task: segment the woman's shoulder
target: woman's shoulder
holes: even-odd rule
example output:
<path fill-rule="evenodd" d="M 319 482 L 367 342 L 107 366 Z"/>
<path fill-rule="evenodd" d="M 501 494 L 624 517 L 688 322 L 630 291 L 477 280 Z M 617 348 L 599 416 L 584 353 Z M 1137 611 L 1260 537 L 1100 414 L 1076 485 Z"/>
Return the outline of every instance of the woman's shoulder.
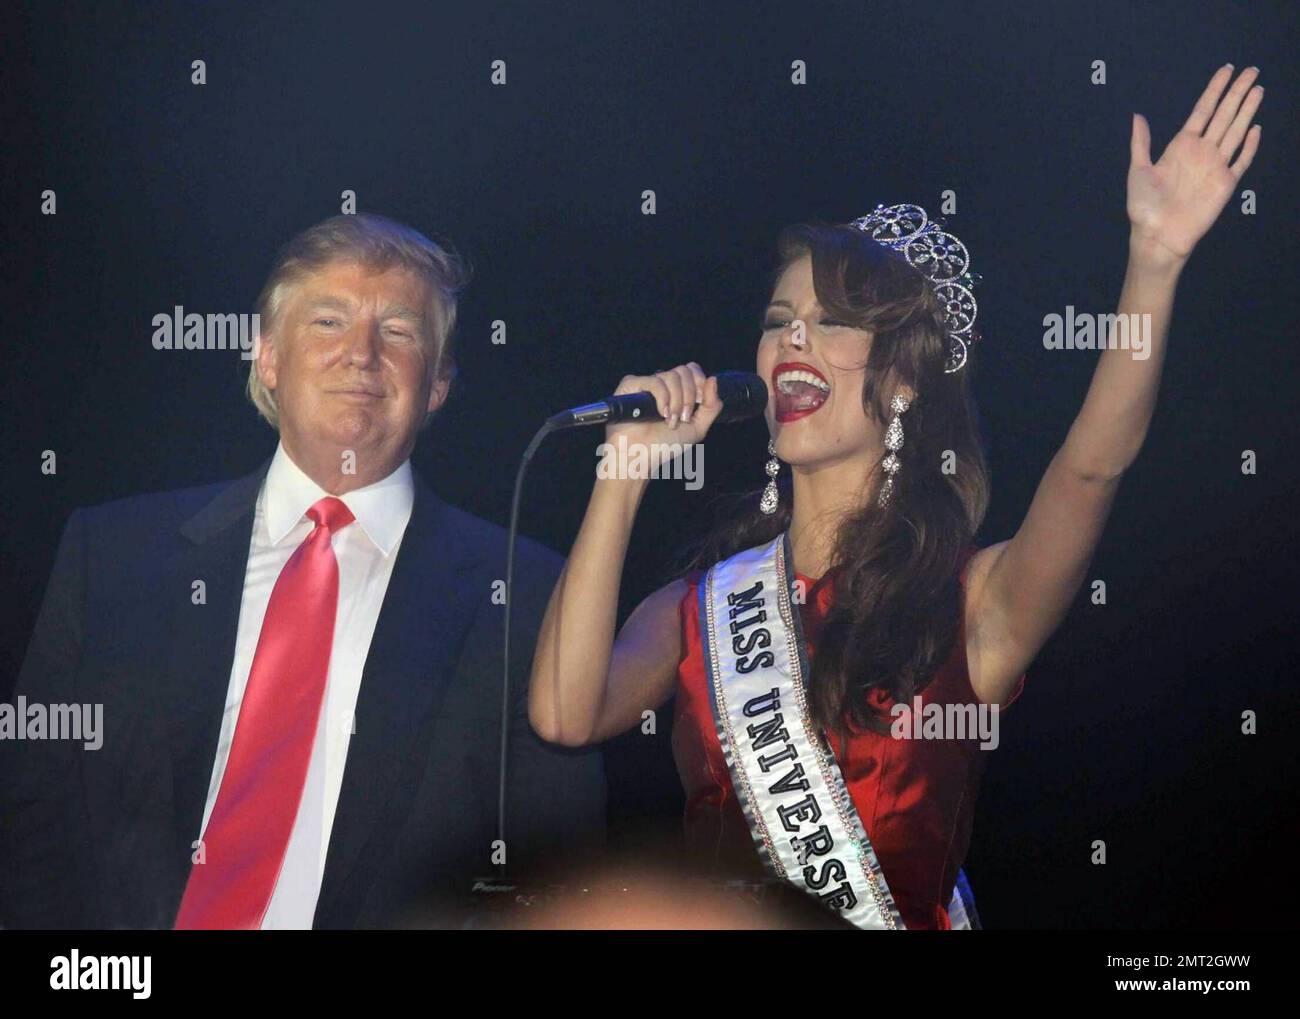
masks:
<path fill-rule="evenodd" d="M 678 576 L 675 582 L 676 588 L 681 593 L 678 602 L 683 612 L 693 612 L 699 597 L 699 589 L 709 571 L 704 568 L 697 568 L 693 567 Z"/>
<path fill-rule="evenodd" d="M 957 565 L 959 582 L 965 587 L 969 570 L 973 559 L 983 548 L 972 542 L 966 546 L 959 555 Z"/>
<path fill-rule="evenodd" d="M 652 607 L 664 607 L 684 602 L 686 599 L 694 597 L 700 580 L 701 572 L 692 570 L 674 577 L 645 597 L 637 609 Z"/>

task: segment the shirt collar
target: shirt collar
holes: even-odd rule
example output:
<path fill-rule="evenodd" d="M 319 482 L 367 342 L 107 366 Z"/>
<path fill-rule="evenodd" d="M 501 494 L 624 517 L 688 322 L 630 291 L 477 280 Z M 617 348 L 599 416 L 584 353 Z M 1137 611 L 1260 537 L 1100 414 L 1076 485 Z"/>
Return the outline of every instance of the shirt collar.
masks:
<path fill-rule="evenodd" d="M 400 541 L 410 517 L 414 499 L 413 475 L 408 459 L 383 480 L 338 496 L 354 515 L 357 523 L 375 546 L 387 557 Z M 313 504 L 328 494 L 291 459 L 281 443 L 277 448 L 267 473 L 263 489 L 264 511 L 268 535 L 272 544 L 279 544 L 299 523 Z"/>

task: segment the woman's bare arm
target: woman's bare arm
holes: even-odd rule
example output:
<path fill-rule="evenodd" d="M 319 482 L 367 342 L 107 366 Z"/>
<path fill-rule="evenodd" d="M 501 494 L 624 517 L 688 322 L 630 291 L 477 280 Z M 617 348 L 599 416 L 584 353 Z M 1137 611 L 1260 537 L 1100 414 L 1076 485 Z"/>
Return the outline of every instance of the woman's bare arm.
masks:
<path fill-rule="evenodd" d="M 1101 355 L 1083 406 L 1039 485 L 1023 523 L 1012 539 L 981 550 L 972 558 L 966 589 L 967 654 L 972 685 L 982 702 L 1001 704 L 1012 692 L 1016 682 L 1065 615 L 1081 583 L 1098 542 L 1123 473 L 1135 459 L 1145 439 L 1155 407 L 1177 279 L 1194 246 L 1215 221 L 1256 153 L 1261 129 L 1250 125 L 1264 90 L 1251 87 L 1258 70 L 1249 67 L 1224 95 L 1233 70 L 1226 66 L 1213 77 L 1185 125 L 1155 165 L 1150 162 L 1149 130 L 1144 119 L 1134 115 L 1127 203 L 1132 228 L 1128 267 L 1118 309 L 1119 320 L 1144 322 L 1142 352 L 1110 346 Z"/>
<path fill-rule="evenodd" d="M 617 486 L 644 483 L 597 480 L 581 532 L 554 590 L 539 635 L 530 688 L 530 720 L 538 734 L 548 741 L 574 747 L 604 741 L 633 727 L 641 720 L 643 711 L 656 709 L 671 696 L 682 651 L 678 607 L 687 587 L 685 581 L 675 581 L 652 594 L 637 607 L 613 640 L 623 560 L 640 493 Z"/>
<path fill-rule="evenodd" d="M 635 518 L 647 480 L 607 477 L 596 480 L 584 520 L 546 611 L 537 642 L 529 696 L 530 723 L 544 740 L 575 747 L 606 740 L 638 724 L 644 711 L 655 709 L 671 696 L 682 651 L 678 607 L 688 585 L 683 581 L 673 582 L 651 595 L 636 609 L 614 639 L 623 566 Z M 721 408 L 716 385 L 694 363 L 649 377 L 626 377 L 616 393 L 653 392 L 665 421 L 613 427 L 607 431 L 607 442 L 645 443 L 650 449 L 650 463 L 657 463 L 658 448 L 701 441 Z"/>

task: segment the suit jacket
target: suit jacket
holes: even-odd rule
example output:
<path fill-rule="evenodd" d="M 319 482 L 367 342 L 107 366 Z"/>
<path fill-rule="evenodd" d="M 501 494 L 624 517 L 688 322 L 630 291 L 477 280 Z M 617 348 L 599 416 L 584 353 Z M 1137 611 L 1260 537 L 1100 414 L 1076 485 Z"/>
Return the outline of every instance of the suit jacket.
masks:
<path fill-rule="evenodd" d="M 13 695 L 44 704 L 103 704 L 103 745 L 96 751 L 72 741 L 0 740 L 0 924 L 10 928 L 170 928 L 175 920 L 200 829 L 228 686 L 256 499 L 270 459 L 258 471 L 231 483 L 135 497 L 73 512 L 66 526 L 30 646 Z M 499 771 L 505 531 L 443 503 L 416 474 L 414 504 L 368 653 L 314 923 L 315 928 L 458 925 L 465 919 L 472 879 L 492 873 Z M 516 549 L 511 645 L 512 713 L 506 848 L 511 877 L 533 873 L 549 859 L 581 857 L 603 840 L 605 786 L 599 753 L 554 748 L 538 740 L 526 721 L 526 690 L 537 629 L 563 560 L 546 548 L 521 538 Z M 206 586 L 206 604 L 193 603 L 196 580 Z"/>

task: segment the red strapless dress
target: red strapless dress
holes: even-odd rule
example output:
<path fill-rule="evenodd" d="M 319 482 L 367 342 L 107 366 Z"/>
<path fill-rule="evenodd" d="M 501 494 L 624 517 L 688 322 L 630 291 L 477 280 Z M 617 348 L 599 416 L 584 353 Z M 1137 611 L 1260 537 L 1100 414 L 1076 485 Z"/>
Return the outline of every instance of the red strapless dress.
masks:
<path fill-rule="evenodd" d="M 951 929 L 947 911 L 959 870 L 969 847 L 979 783 L 990 751 L 980 749 L 979 740 L 893 739 L 889 734 L 854 730 L 846 743 L 832 736 L 832 749 L 907 929 Z M 698 585 L 704 574 L 696 570 L 686 577 L 690 587 L 679 608 L 686 652 L 678 668 L 672 752 L 686 793 L 685 832 L 689 854 L 707 867 L 742 875 L 761 875 L 759 857 L 736 796 L 717 736 L 709 701 L 698 614 Z M 964 632 L 922 695 L 922 703 L 979 703 L 967 675 Z M 800 609 L 810 658 L 831 598 L 832 586 L 827 583 Z M 895 700 L 881 690 L 872 690 L 872 705 L 887 712 Z M 1020 695 L 1026 678 L 1022 676 L 1006 708 Z M 815 581 L 796 573 L 811 593 Z"/>

